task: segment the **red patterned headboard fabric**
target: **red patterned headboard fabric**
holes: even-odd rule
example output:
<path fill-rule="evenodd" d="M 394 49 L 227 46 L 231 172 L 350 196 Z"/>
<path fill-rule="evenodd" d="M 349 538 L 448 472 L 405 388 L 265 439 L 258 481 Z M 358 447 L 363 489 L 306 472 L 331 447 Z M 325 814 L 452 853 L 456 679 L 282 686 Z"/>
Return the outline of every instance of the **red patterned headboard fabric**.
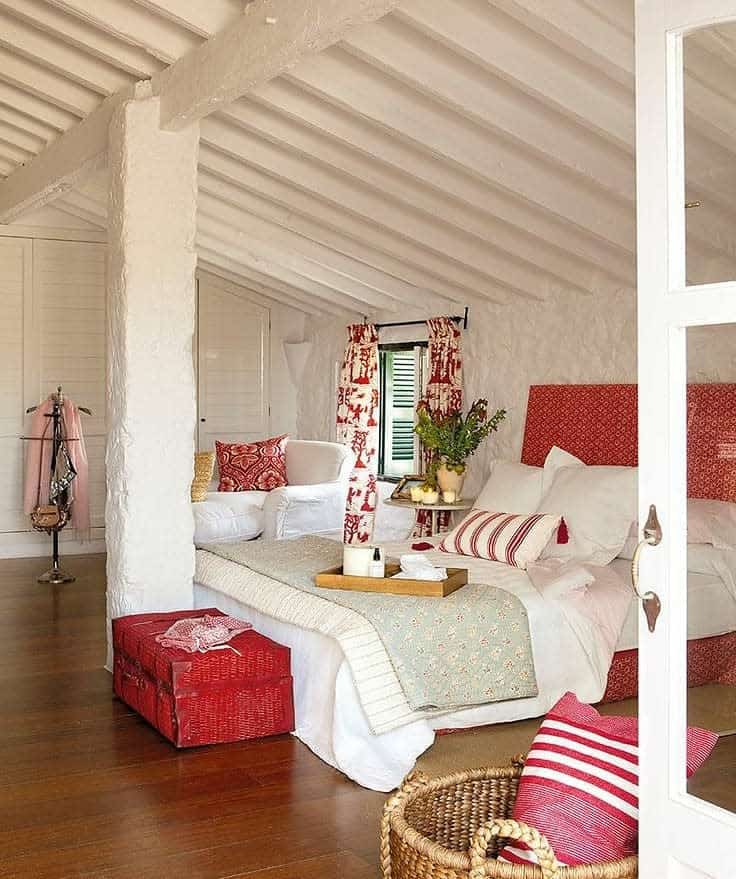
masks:
<path fill-rule="evenodd" d="M 637 386 L 630 384 L 603 385 L 532 385 L 530 389 L 521 462 L 541 467 L 550 449 L 556 445 L 575 455 L 590 465 L 618 465 L 635 466 L 637 462 Z M 736 384 L 713 383 L 688 385 L 688 496 L 736 501 Z"/>

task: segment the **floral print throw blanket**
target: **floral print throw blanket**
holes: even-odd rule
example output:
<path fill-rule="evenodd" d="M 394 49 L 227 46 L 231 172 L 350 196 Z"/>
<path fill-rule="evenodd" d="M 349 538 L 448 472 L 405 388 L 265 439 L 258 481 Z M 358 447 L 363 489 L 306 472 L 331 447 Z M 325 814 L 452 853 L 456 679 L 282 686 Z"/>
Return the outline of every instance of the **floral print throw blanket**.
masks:
<path fill-rule="evenodd" d="M 409 705 L 413 711 L 454 708 L 536 696 L 538 692 L 526 609 L 517 596 L 490 584 L 470 583 L 445 598 L 388 595 L 319 588 L 313 584 L 314 574 L 342 564 L 342 545 L 332 540 L 306 535 L 292 541 L 253 541 L 205 546 L 201 549 L 286 585 L 357 613 L 370 625 L 382 643 Z M 355 667 L 351 651 L 345 654 L 358 684 L 361 676 Z M 307 620 L 301 624 L 308 628 L 325 628 Z"/>

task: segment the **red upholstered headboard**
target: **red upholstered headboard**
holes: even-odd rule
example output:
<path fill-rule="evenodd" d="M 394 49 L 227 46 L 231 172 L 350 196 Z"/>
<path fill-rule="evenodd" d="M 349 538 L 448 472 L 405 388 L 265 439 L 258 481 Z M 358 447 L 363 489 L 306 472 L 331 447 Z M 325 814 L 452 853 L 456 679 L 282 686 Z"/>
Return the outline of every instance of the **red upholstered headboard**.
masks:
<path fill-rule="evenodd" d="M 604 385 L 536 385 L 530 387 L 522 456 L 523 463 L 541 467 L 549 450 L 556 445 L 579 457 L 588 465 L 637 465 L 637 387 L 630 384 Z M 688 386 L 688 496 L 736 501 L 736 384 L 692 384 Z"/>

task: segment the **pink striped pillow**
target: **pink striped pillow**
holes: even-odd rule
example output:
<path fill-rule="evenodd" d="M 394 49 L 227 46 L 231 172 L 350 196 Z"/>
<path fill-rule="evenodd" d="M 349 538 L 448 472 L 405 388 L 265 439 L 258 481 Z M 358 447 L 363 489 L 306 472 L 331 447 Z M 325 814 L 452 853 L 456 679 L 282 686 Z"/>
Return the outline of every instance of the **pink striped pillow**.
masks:
<path fill-rule="evenodd" d="M 438 548 L 442 551 L 492 560 L 523 569 L 539 557 L 552 535 L 559 526 L 561 517 L 547 514 L 518 515 L 473 509 L 463 521 L 444 538 Z"/>
<path fill-rule="evenodd" d="M 546 836 L 562 867 L 619 859 L 636 853 L 638 832 L 638 722 L 636 717 L 602 717 L 594 708 L 579 701 L 573 693 L 568 691 L 548 713 L 534 740 L 522 774 L 512 817 L 534 827 Z M 688 728 L 687 775 L 692 775 L 711 753 L 718 739 L 716 734 L 697 728 Z M 534 854 L 521 842 L 503 847 L 498 859 L 517 864 L 537 863 Z"/>

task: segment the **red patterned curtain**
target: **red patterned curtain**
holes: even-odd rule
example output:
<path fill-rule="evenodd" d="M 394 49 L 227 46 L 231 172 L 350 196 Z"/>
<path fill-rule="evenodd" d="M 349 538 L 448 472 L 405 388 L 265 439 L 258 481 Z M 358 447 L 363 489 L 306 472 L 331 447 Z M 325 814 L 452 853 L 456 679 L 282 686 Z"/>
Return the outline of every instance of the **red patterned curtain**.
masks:
<path fill-rule="evenodd" d="M 378 378 L 378 333 L 374 324 L 354 324 L 347 327 L 348 339 L 341 371 L 337 405 L 337 440 L 351 447 L 356 456 L 356 464 L 350 478 L 344 526 L 344 542 L 349 543 L 369 542 L 372 536 L 376 499 L 376 469 L 378 449 L 378 411 L 379 401 Z"/>
<path fill-rule="evenodd" d="M 461 333 L 454 321 L 444 316 L 427 320 L 428 340 L 429 374 L 424 398 L 432 415 L 449 415 L 461 411 L 463 404 L 462 373 L 462 356 L 460 342 Z M 430 511 L 417 511 L 414 537 L 423 537 L 432 536 L 432 519 Z M 450 517 L 450 513 L 442 513 L 437 516 L 439 531 L 447 530 Z M 432 461 L 432 452 L 425 452 L 425 469 Z"/>

